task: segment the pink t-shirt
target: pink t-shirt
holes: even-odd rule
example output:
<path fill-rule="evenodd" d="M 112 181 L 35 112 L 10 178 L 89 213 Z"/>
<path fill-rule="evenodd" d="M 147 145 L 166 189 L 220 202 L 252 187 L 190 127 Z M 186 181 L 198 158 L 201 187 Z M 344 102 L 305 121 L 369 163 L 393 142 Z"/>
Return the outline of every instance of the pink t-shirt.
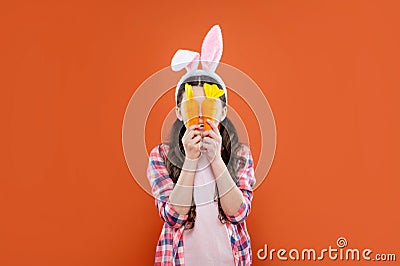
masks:
<path fill-rule="evenodd" d="M 183 231 L 184 261 L 185 266 L 224 265 L 234 265 L 234 257 L 226 225 L 221 223 L 218 217 L 218 203 L 215 192 L 216 188 L 215 178 L 208 160 L 203 153 L 199 160 L 197 169 L 194 180 L 194 187 L 193 194 L 196 205 L 196 213 L 195 224 L 192 229 L 187 229 Z"/>

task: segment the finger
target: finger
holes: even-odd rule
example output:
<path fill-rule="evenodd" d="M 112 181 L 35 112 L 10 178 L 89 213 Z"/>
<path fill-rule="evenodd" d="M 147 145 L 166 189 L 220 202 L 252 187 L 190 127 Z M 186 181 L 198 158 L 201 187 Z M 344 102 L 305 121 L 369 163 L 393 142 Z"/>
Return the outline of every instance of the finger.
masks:
<path fill-rule="evenodd" d="M 193 132 L 193 136 L 201 136 L 201 131 L 197 130 L 194 130 Z"/>
<path fill-rule="evenodd" d="M 185 134 L 188 134 L 194 130 L 199 126 L 197 125 L 191 125 L 188 129 L 187 127 Z"/>
<path fill-rule="evenodd" d="M 222 138 L 219 132 L 218 133 L 217 135 L 214 131 L 211 130 L 206 131 L 203 136 L 209 137 L 210 138 L 219 143 L 222 142 Z"/>
<path fill-rule="evenodd" d="M 218 132 L 218 129 L 215 123 L 213 123 L 215 122 L 209 119 L 207 119 L 207 121 L 210 125 L 212 129 L 212 131 L 217 132 Z"/>
<path fill-rule="evenodd" d="M 211 138 L 207 136 L 208 137 L 203 137 L 204 144 L 205 143 L 211 143 L 212 139 L 213 138 Z"/>
<path fill-rule="evenodd" d="M 188 137 L 191 139 L 196 136 L 201 134 L 202 133 L 198 130 L 193 130 L 188 133 Z"/>
<path fill-rule="evenodd" d="M 200 140 L 201 142 L 201 138 L 202 139 L 200 135 L 197 136 L 192 139 L 193 143 L 197 144 Z"/>
<path fill-rule="evenodd" d="M 208 137 L 212 138 L 216 140 L 219 138 L 219 134 L 218 136 L 213 130 L 208 130 L 204 132 L 203 133 L 203 137 Z"/>
<path fill-rule="evenodd" d="M 200 138 L 199 140 L 196 140 L 195 144 L 198 148 L 202 146 L 203 144 L 201 137 Z"/>
<path fill-rule="evenodd" d="M 211 130 L 209 130 L 207 131 L 213 132 L 217 135 L 216 136 L 220 135 L 219 129 L 218 128 L 215 122 L 211 120 L 207 119 L 208 120 L 210 125 L 211 125 Z"/>
<path fill-rule="evenodd" d="M 207 137 L 207 138 L 204 139 L 203 137 L 203 141 L 204 145 L 209 146 L 216 146 L 216 142 L 212 139 Z"/>
<path fill-rule="evenodd" d="M 197 127 L 199 126 L 196 124 L 192 125 L 188 128 L 188 130 L 192 130 L 196 128 Z"/>

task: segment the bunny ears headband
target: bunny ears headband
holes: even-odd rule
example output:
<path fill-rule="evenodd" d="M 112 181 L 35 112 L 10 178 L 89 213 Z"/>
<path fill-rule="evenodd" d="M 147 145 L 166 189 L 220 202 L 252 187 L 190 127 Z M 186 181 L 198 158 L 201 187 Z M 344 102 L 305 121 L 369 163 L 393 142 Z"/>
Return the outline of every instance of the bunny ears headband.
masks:
<path fill-rule="evenodd" d="M 203 41 L 201 51 L 201 55 L 197 52 L 186 50 L 179 49 L 175 54 L 172 59 L 171 63 L 171 67 L 173 71 L 179 71 L 185 68 L 187 72 L 179 81 L 175 91 L 175 99 L 177 102 L 177 97 L 178 91 L 182 83 L 188 78 L 194 76 L 205 75 L 210 77 L 216 80 L 218 84 L 222 85 L 225 95 L 226 103 L 228 103 L 226 87 L 222 80 L 215 72 L 220 60 L 222 53 L 223 48 L 222 35 L 219 25 L 214 25 L 209 31 L 205 37 Z M 201 61 L 202 69 L 198 69 L 198 66 Z"/>

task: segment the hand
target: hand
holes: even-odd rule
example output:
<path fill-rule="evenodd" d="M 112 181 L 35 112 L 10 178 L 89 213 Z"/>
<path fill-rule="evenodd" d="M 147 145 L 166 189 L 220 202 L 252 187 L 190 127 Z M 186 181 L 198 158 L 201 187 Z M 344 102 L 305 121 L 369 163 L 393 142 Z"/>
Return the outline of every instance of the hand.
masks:
<path fill-rule="evenodd" d="M 192 125 L 186 130 L 182 138 L 182 142 L 184 147 L 185 153 L 187 158 L 191 160 L 195 160 L 199 158 L 201 154 L 200 148 L 202 143 L 201 142 L 201 134 L 200 130 L 198 130 L 199 125 Z"/>
<path fill-rule="evenodd" d="M 214 122 L 207 118 L 206 122 L 210 124 L 212 130 L 208 130 L 203 132 L 203 141 L 202 150 L 204 150 L 206 154 L 207 158 L 210 162 L 221 157 L 222 138 L 219 131 L 217 126 Z"/>

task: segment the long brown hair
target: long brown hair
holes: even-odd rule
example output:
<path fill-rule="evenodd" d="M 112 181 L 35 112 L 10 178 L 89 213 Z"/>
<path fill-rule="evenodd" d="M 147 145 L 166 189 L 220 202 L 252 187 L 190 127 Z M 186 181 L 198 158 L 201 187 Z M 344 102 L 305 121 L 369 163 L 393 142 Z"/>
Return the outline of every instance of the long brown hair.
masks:
<path fill-rule="evenodd" d="M 241 144 L 239 141 L 236 129 L 230 119 L 227 117 L 222 121 L 220 123 L 220 129 L 219 129 L 222 139 L 222 145 L 221 156 L 234 182 L 237 184 L 238 180 L 237 173 L 237 165 L 243 168 L 246 158 L 237 156 L 237 151 Z M 177 118 L 171 129 L 168 142 L 166 142 L 170 148 L 166 157 L 166 166 L 170 176 L 174 183 L 176 183 L 180 175 L 185 156 L 185 152 L 182 141 L 182 138 L 186 130 L 184 123 Z M 201 75 L 190 77 L 181 84 L 177 94 L 177 106 L 180 107 L 185 89 L 185 83 L 188 83 L 193 86 L 203 86 L 206 81 L 209 84 L 216 84 L 221 90 L 222 87 L 216 80 L 208 76 Z M 192 204 L 189 211 L 188 220 L 185 229 L 190 229 L 194 227 L 196 212 L 196 206 L 192 198 Z M 216 186 L 216 191 L 218 194 L 218 205 L 219 213 L 218 217 L 221 223 L 226 223 L 227 218 L 221 206 L 218 190 Z M 224 93 L 220 98 L 224 108 L 226 105 L 226 99 Z"/>

